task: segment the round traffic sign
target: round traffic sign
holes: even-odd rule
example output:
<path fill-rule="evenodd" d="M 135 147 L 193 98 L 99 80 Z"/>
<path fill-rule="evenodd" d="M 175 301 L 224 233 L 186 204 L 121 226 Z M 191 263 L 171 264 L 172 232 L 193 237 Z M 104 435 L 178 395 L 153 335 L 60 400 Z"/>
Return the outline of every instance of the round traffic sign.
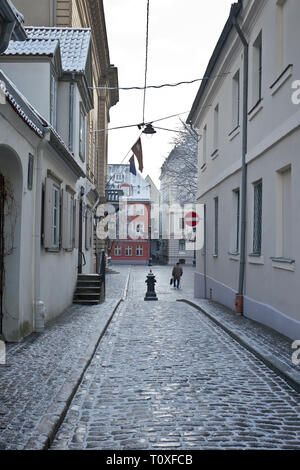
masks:
<path fill-rule="evenodd" d="M 191 211 L 185 215 L 185 222 L 188 226 L 195 227 L 199 222 L 199 217 L 197 213 L 193 211 Z"/>

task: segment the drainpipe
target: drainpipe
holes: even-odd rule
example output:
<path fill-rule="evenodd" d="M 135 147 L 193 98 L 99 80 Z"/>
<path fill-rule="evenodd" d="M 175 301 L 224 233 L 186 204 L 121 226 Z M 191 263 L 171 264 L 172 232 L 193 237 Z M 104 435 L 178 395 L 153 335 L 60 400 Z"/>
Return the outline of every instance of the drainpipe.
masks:
<path fill-rule="evenodd" d="M 240 261 L 238 294 L 236 296 L 236 312 L 243 315 L 244 280 L 245 276 L 246 243 L 246 220 L 247 178 L 247 168 L 246 159 L 248 135 L 248 77 L 249 55 L 249 47 L 246 38 L 237 21 L 237 17 L 233 17 L 233 24 L 241 40 L 244 47 L 243 91 L 243 113 L 242 136 L 242 171 L 241 194 L 241 228 L 240 251 Z"/>
<path fill-rule="evenodd" d="M 76 75 L 72 74 L 71 78 L 69 94 L 69 149 L 72 153 L 73 151 L 73 131 L 74 111 L 74 86 L 75 76 Z"/>
<path fill-rule="evenodd" d="M 40 270 L 41 240 L 41 224 L 42 202 L 42 163 L 44 150 L 45 146 L 49 139 L 49 129 L 46 127 L 46 134 L 38 146 L 37 151 L 36 176 L 35 213 L 34 249 L 34 331 L 39 332 L 43 331 L 45 323 L 45 307 L 44 303 L 41 299 Z"/>

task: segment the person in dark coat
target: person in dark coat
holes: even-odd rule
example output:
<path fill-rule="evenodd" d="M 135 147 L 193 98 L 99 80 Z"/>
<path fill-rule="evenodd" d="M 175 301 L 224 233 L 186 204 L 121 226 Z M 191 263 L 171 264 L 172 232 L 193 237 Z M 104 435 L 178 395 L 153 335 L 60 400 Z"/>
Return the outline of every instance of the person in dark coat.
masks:
<path fill-rule="evenodd" d="M 180 281 L 182 274 L 183 276 L 183 271 L 179 263 L 175 263 L 177 264 L 173 267 L 172 274 L 174 284 L 174 288 L 179 288 Z"/>

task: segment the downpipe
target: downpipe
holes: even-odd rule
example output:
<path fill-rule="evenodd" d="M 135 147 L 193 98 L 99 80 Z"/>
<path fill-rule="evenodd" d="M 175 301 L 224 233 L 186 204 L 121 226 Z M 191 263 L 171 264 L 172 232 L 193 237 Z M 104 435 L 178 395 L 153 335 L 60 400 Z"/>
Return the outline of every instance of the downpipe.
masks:
<path fill-rule="evenodd" d="M 243 134 L 242 139 L 242 170 L 241 193 L 241 227 L 240 250 L 239 282 L 235 304 L 237 313 L 242 315 L 244 311 L 244 286 L 245 272 L 246 250 L 246 220 L 247 198 L 247 167 L 246 160 L 248 140 L 248 104 L 249 58 L 249 46 L 245 36 L 238 23 L 236 17 L 233 17 L 233 24 L 241 40 L 244 47 L 243 87 L 243 117 L 242 130 Z"/>
<path fill-rule="evenodd" d="M 35 220 L 34 243 L 34 302 L 33 306 L 34 314 L 34 332 L 41 332 L 44 330 L 45 322 L 45 305 L 41 298 L 40 268 L 41 242 L 41 222 L 42 200 L 42 164 L 44 149 L 49 139 L 49 129 L 46 129 L 46 134 L 38 146 L 37 151 L 36 174 L 36 181 Z"/>

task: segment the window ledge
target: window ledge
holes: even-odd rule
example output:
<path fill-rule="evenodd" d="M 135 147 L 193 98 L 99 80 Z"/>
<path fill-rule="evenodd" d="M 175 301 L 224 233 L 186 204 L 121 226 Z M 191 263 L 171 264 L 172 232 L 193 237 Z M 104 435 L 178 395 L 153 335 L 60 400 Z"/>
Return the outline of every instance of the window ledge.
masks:
<path fill-rule="evenodd" d="M 216 254 L 211 255 L 214 257 L 212 258 L 216 258 L 214 259 L 218 258 L 218 256 L 220 255 Z"/>
<path fill-rule="evenodd" d="M 274 96 L 277 92 L 292 75 L 293 73 L 293 64 L 289 64 L 288 66 L 279 76 L 270 87 L 271 91 L 271 94 Z"/>
<path fill-rule="evenodd" d="M 261 98 L 253 107 L 248 113 L 249 119 L 250 122 L 263 108 L 263 99 Z"/>
<path fill-rule="evenodd" d="M 213 160 L 219 156 L 219 151 L 217 148 L 211 155 L 211 159 Z"/>
<path fill-rule="evenodd" d="M 295 270 L 295 260 L 290 259 L 281 257 L 271 257 L 272 262 L 272 266 L 276 269 L 280 269 L 294 272 Z"/>
<path fill-rule="evenodd" d="M 230 260 L 239 261 L 240 259 L 240 253 L 238 252 L 228 252 L 229 258 Z"/>
<path fill-rule="evenodd" d="M 230 141 L 232 141 L 236 136 L 240 134 L 240 125 L 239 125 L 231 131 L 228 135 Z"/>
<path fill-rule="evenodd" d="M 203 173 L 205 171 L 207 167 L 206 163 L 202 165 L 201 170 Z"/>
<path fill-rule="evenodd" d="M 264 265 L 264 256 L 263 256 L 259 254 L 252 253 L 248 255 L 248 263 L 251 264 L 260 265 Z"/>

